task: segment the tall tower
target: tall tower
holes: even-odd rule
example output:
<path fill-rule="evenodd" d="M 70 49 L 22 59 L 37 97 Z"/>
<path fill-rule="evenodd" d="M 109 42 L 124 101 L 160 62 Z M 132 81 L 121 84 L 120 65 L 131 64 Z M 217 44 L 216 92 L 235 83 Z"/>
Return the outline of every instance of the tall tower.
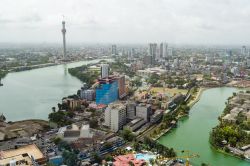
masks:
<path fill-rule="evenodd" d="M 65 21 L 62 21 L 62 28 L 63 42 L 63 57 L 65 60 L 66 56 L 66 40 L 65 36 L 66 32 L 65 25 Z"/>

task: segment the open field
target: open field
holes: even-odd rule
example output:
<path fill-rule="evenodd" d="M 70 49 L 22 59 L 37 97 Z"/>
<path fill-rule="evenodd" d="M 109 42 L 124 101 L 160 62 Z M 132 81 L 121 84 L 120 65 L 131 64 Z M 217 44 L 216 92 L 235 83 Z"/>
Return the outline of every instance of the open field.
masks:
<path fill-rule="evenodd" d="M 188 91 L 189 90 L 184 89 L 170 88 L 155 87 L 154 87 L 150 89 L 150 92 L 155 93 L 166 93 L 170 95 L 170 96 L 174 96 L 176 94 L 180 93 L 185 95 Z"/>

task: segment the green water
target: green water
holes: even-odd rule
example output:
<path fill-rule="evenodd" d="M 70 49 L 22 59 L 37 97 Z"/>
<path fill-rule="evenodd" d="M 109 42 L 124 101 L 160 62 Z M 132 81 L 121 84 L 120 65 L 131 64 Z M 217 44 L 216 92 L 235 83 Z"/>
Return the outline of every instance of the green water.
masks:
<path fill-rule="evenodd" d="M 210 147 L 209 140 L 209 133 L 213 127 L 215 127 L 218 123 L 217 118 L 222 112 L 225 107 L 225 103 L 228 97 L 232 95 L 232 93 L 237 91 L 237 89 L 231 88 L 212 88 L 214 89 L 209 89 L 203 92 L 200 100 L 192 107 L 189 118 L 184 119 L 180 121 L 177 128 L 172 130 L 171 132 L 161 137 L 158 141 L 166 146 L 171 147 L 177 150 L 188 150 L 192 153 L 201 155 L 200 157 L 191 159 L 190 160 L 193 165 L 201 165 L 202 162 L 209 164 L 211 166 L 250 166 L 250 162 L 244 161 L 234 157 L 217 152 Z M 184 155 L 179 153 L 178 155 Z"/>
<path fill-rule="evenodd" d="M 68 73 L 68 68 L 79 66 L 86 64 L 98 62 L 100 60 L 93 60 L 91 61 L 85 61 L 48 67 L 26 71 L 13 73 L 9 73 L 1 82 L 5 85 L 0 88 L 0 113 L 3 113 L 6 117 L 8 121 L 20 120 L 33 118 L 44 119 L 46 120 L 53 106 L 57 107 L 57 103 L 61 102 L 61 98 L 76 93 L 78 89 L 80 89 L 82 83 L 76 78 L 72 76 Z"/>

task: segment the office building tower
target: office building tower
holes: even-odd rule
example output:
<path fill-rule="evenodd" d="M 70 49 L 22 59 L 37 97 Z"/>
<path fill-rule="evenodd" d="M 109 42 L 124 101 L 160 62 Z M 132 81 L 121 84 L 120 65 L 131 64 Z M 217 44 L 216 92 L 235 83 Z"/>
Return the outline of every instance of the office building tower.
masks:
<path fill-rule="evenodd" d="M 246 46 L 242 46 L 241 53 L 244 57 L 245 56 L 247 55 L 247 50 Z"/>
<path fill-rule="evenodd" d="M 149 104 L 140 104 L 136 106 L 136 117 L 138 117 L 142 118 L 146 121 L 148 122 L 150 120 L 151 110 L 151 105 Z"/>
<path fill-rule="evenodd" d="M 128 101 L 126 105 L 127 114 L 127 118 L 131 120 L 134 119 L 135 119 L 136 115 L 136 103 L 133 101 Z"/>
<path fill-rule="evenodd" d="M 106 105 L 111 103 L 117 100 L 118 100 L 118 82 L 116 78 L 112 77 L 105 77 L 107 78 L 100 79 L 98 80 L 98 84 L 99 84 L 97 88 L 96 89 L 96 104 L 106 104 Z"/>
<path fill-rule="evenodd" d="M 109 76 L 109 65 L 107 64 L 101 64 L 101 78 L 104 78 Z"/>
<path fill-rule="evenodd" d="M 63 57 L 65 60 L 66 56 L 66 40 L 65 33 L 66 35 L 65 21 L 62 21 L 62 28 L 61 32 L 62 30 L 63 40 Z"/>
<path fill-rule="evenodd" d="M 167 51 L 167 56 L 173 56 L 173 49 L 172 48 L 168 48 Z"/>
<path fill-rule="evenodd" d="M 121 99 L 126 96 L 126 91 L 125 80 L 125 76 L 124 75 L 122 76 L 118 76 L 117 78 L 118 84 L 118 88 L 119 98 Z"/>
<path fill-rule="evenodd" d="M 111 50 L 111 54 L 113 55 L 117 55 L 117 46 L 116 45 L 112 45 Z"/>
<path fill-rule="evenodd" d="M 167 51 L 168 47 L 167 43 L 161 43 L 160 46 L 160 50 L 159 54 L 160 58 L 168 57 L 167 56 Z"/>
<path fill-rule="evenodd" d="M 149 55 L 153 57 L 154 61 L 156 59 L 157 51 L 157 44 L 155 43 L 150 43 L 149 46 Z"/>
<path fill-rule="evenodd" d="M 123 104 L 119 103 L 111 103 L 113 104 L 109 104 L 105 111 L 105 126 L 107 126 L 109 127 L 111 131 L 116 132 L 120 130 L 126 123 L 126 108 Z"/>

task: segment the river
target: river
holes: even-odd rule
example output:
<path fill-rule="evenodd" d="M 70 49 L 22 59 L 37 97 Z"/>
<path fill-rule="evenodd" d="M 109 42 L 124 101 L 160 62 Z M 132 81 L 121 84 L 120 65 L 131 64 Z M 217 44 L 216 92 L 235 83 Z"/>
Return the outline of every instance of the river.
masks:
<path fill-rule="evenodd" d="M 0 113 L 3 113 L 7 119 L 7 121 L 12 121 L 28 119 L 41 119 L 48 120 L 48 115 L 51 111 L 53 106 L 57 107 L 57 103 L 61 102 L 61 99 L 66 96 L 73 94 L 75 94 L 82 84 L 80 80 L 72 76 L 68 72 L 68 68 L 80 66 L 85 64 L 94 63 L 98 62 L 100 60 L 94 60 L 90 61 L 85 61 L 77 62 L 42 68 L 25 71 L 20 72 L 10 73 L 1 81 L 5 85 L 0 88 Z"/>
<path fill-rule="evenodd" d="M 216 151 L 210 146 L 209 141 L 209 133 L 218 123 L 218 116 L 220 116 L 223 111 L 225 107 L 225 103 L 228 97 L 232 96 L 232 92 L 237 92 L 237 89 L 233 88 L 228 88 L 225 87 L 221 88 L 216 88 L 205 90 L 201 96 L 200 100 L 191 108 L 190 114 L 189 118 L 185 118 L 180 121 L 177 128 L 168 133 L 161 137 L 158 141 L 164 145 L 174 148 L 176 150 L 189 150 L 191 154 L 197 154 L 201 157 L 190 159 L 192 165 L 201 165 L 202 162 L 209 164 L 211 166 L 249 166 L 250 164 L 249 162 L 227 155 L 220 153 Z M 181 156 L 186 155 L 179 152 L 178 155 Z"/>

